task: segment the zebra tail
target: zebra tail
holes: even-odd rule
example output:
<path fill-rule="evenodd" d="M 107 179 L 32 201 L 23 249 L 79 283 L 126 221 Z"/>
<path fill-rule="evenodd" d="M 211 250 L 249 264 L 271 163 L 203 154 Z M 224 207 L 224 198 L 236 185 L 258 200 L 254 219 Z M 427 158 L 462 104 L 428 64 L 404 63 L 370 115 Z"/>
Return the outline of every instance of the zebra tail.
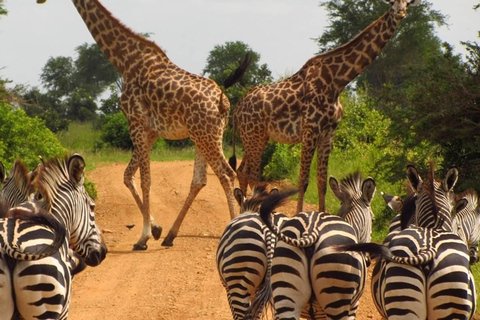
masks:
<path fill-rule="evenodd" d="M 267 250 L 267 268 L 265 277 L 262 283 L 256 292 L 254 298 L 251 303 L 245 314 L 245 320 L 250 320 L 260 319 L 260 317 L 266 307 L 273 307 L 272 295 L 271 282 L 271 273 L 272 263 L 276 242 L 273 233 L 266 231 L 265 234 L 266 238 Z"/>
<path fill-rule="evenodd" d="M 389 248 L 384 245 L 373 243 L 358 243 L 356 244 L 337 246 L 333 249 L 338 252 L 341 251 L 350 251 L 357 252 L 368 253 L 374 258 L 383 258 L 389 261 L 398 263 L 403 264 L 416 266 L 426 264 L 430 262 L 436 255 L 436 250 L 432 247 L 430 247 L 420 250 L 417 255 L 411 257 L 407 257 L 397 256 L 393 254 Z"/>
<path fill-rule="evenodd" d="M 21 251 L 15 246 L 11 246 L 6 250 L 8 255 L 12 258 L 18 260 L 37 260 L 52 255 L 58 251 L 64 243 L 66 238 L 66 230 L 63 224 L 62 224 L 50 213 L 43 211 L 37 213 L 14 209 L 13 215 L 13 219 L 22 220 L 37 225 L 41 225 L 47 227 L 52 230 L 55 235 L 54 239 L 50 245 L 41 246 L 43 247 L 35 252 L 29 252 Z M 9 232 L 13 232 L 13 230 L 9 230 Z"/>
<path fill-rule="evenodd" d="M 273 226 L 271 220 L 271 214 L 276 208 L 280 206 L 292 195 L 297 193 L 299 191 L 296 189 L 292 189 L 269 195 L 263 202 L 260 208 L 260 216 L 262 220 L 270 230 L 273 234 L 286 243 L 295 247 L 302 248 L 310 247 L 312 245 L 318 240 L 319 236 L 318 230 L 314 228 L 309 230 L 309 232 L 304 234 L 301 238 L 298 239 L 287 236 L 280 231 L 278 226 Z"/>

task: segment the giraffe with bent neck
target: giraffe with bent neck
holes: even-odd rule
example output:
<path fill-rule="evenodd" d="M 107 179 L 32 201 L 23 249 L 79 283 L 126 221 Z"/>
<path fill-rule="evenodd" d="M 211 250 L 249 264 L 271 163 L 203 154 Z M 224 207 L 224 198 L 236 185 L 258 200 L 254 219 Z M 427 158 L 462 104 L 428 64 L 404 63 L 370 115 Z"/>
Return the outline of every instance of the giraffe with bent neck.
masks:
<path fill-rule="evenodd" d="M 163 50 L 153 42 L 135 33 L 125 26 L 116 18 L 97 0 L 72 0 L 73 3 L 102 52 L 120 73 L 124 81 L 120 101 L 120 107 L 127 119 L 130 133 L 134 148 L 132 157 L 124 173 L 124 183 L 132 194 L 143 216 L 143 229 L 141 237 L 134 246 L 134 250 L 147 250 L 147 242 L 152 236 L 156 239 L 160 238 L 162 228 L 156 224 L 150 212 L 150 195 L 151 179 L 149 154 L 153 145 L 159 137 L 175 140 L 190 137 L 195 145 L 195 157 L 193 178 L 188 196 L 177 218 L 163 242 L 162 246 L 172 246 L 181 224 L 189 208 L 199 191 L 206 185 L 208 164 L 218 177 L 226 195 L 231 218 L 236 215 L 235 199 L 233 194 L 236 175 L 234 171 L 228 164 L 223 154 L 222 145 L 223 133 L 227 125 L 230 106 L 228 98 L 214 81 L 190 73 L 180 68 L 171 62 Z M 226 87 L 238 81 L 250 61 L 246 59 L 239 69 Z M 138 193 L 134 176 L 139 167 L 142 196 Z M 38 4 L 47 0 L 37 0 Z"/>
<path fill-rule="evenodd" d="M 244 156 L 237 173 L 241 190 L 245 193 L 249 185 L 252 187 L 258 184 L 262 152 L 270 139 L 280 143 L 294 144 L 302 143 L 297 211 L 301 212 L 303 208 L 303 201 L 308 182 L 310 167 L 315 151 L 317 151 L 317 181 L 319 204 L 319 210 L 324 212 L 328 161 L 332 146 L 335 131 L 343 115 L 343 110 L 339 100 L 339 95 L 347 85 L 366 68 L 370 65 L 393 35 L 400 21 L 405 17 L 408 5 L 417 5 L 421 0 L 383 0 L 391 5 L 389 10 L 346 44 L 332 50 L 309 59 L 299 71 L 285 80 L 269 85 L 256 87 L 249 91 L 235 108 L 234 115 L 234 124 L 238 129 L 244 148 Z"/>

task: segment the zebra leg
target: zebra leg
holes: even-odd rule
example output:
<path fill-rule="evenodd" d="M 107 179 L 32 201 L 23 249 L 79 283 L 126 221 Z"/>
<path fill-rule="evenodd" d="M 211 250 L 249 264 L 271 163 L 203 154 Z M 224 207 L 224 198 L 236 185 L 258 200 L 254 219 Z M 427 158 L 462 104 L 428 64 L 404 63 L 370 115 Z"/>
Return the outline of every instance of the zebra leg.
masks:
<path fill-rule="evenodd" d="M 12 295 L 11 274 L 6 262 L 3 258 L 2 254 L 0 254 L 0 308 L 1 312 L 0 313 L 0 320 L 10 320 L 12 317 L 14 312 L 15 306 Z"/>
<path fill-rule="evenodd" d="M 282 242 L 278 242 L 272 264 L 272 294 L 274 303 L 275 317 L 276 320 L 287 319 L 291 320 L 300 318 L 302 311 L 307 305 L 311 298 L 312 290 L 310 283 L 308 260 L 303 250 L 294 247 Z"/>
<path fill-rule="evenodd" d="M 323 253 L 319 251 L 312 257 L 312 284 L 315 295 L 320 307 L 328 319 L 355 319 L 358 303 L 365 286 L 366 278 L 366 263 L 363 256 L 357 253 Z"/>
<path fill-rule="evenodd" d="M 469 258 L 466 250 L 463 252 L 450 250 L 450 252 L 445 251 L 435 260 L 427 280 L 428 319 L 469 319 L 473 316 L 473 312 L 475 305 L 474 295 L 471 290 L 471 281 L 469 267 Z"/>
<path fill-rule="evenodd" d="M 427 306 L 425 285 L 426 281 L 423 271 L 419 267 L 398 264 L 393 262 L 388 262 L 386 266 L 384 283 L 385 291 L 383 298 L 383 303 L 388 319 L 398 320 L 411 319 L 415 319 L 422 320 L 427 319 Z"/>
<path fill-rule="evenodd" d="M 66 319 L 68 315 L 68 310 L 71 293 L 71 278 L 69 268 L 58 253 L 53 256 L 35 261 L 18 261 L 13 271 L 13 283 L 17 308 L 24 320 L 36 319 Z"/>

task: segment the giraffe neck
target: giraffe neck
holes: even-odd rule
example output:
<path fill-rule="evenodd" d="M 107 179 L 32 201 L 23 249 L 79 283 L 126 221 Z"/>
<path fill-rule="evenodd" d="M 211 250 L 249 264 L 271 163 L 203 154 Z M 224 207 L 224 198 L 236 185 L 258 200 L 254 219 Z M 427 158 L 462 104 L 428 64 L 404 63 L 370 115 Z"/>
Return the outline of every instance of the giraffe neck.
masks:
<path fill-rule="evenodd" d="M 117 19 L 97 0 L 72 0 L 72 1 L 99 47 L 107 58 L 122 75 L 124 78 L 128 75 L 128 71 L 132 69 L 136 64 L 145 63 L 145 55 L 153 55 L 164 63 L 170 62 L 165 53 L 153 42 L 140 35 L 135 33 Z"/>
<path fill-rule="evenodd" d="M 306 65 L 314 65 L 321 69 L 319 71 L 321 77 L 328 78 L 330 77 L 334 79 L 333 83 L 339 93 L 349 83 L 371 64 L 392 37 L 398 25 L 402 18 L 397 18 L 391 9 L 371 24 L 354 38 L 347 43 L 323 54 L 318 55 L 312 58 Z"/>

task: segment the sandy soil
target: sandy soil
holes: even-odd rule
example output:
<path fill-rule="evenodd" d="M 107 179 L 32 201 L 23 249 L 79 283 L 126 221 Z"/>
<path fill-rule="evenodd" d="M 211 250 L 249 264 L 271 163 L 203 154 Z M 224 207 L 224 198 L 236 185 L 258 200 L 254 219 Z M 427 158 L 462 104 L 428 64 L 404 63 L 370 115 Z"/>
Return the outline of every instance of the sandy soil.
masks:
<path fill-rule="evenodd" d="M 179 162 L 152 162 L 152 182 L 151 201 L 152 213 L 157 221 L 164 229 L 160 241 L 150 240 L 148 251 L 132 251 L 132 247 L 141 234 L 141 215 L 129 191 L 123 184 L 123 174 L 126 164 L 104 164 L 88 174 L 88 178 L 96 183 L 98 191 L 96 206 L 97 221 L 103 232 L 109 251 L 107 257 L 99 267 L 89 268 L 74 278 L 72 300 L 69 319 L 78 320 L 124 319 L 189 320 L 232 320 L 225 292 L 220 282 L 215 263 L 215 252 L 220 237 L 230 218 L 225 196 L 222 188 L 213 172 L 209 169 L 208 184 L 200 193 L 188 213 L 172 248 L 161 247 L 161 242 L 172 224 L 188 193 L 193 171 L 193 161 Z M 358 319 L 381 319 L 371 300 L 369 277 L 358 314 Z M 285 212 L 294 211 L 295 202 L 284 208 Z M 130 231 L 125 225 L 136 225 Z M 306 209 L 314 209 L 314 205 Z"/>

